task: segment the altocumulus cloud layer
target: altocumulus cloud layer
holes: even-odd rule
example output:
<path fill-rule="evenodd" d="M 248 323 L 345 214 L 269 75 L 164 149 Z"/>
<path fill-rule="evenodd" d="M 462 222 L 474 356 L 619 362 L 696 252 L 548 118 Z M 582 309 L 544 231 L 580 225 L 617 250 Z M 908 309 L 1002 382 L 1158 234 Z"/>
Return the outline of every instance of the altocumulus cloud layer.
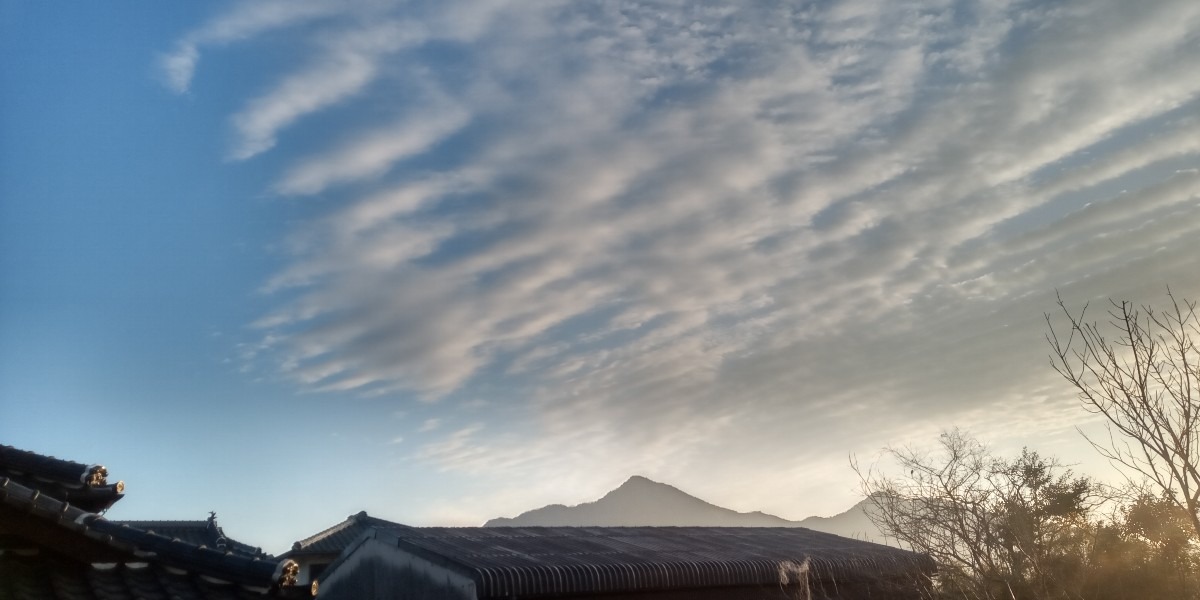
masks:
<path fill-rule="evenodd" d="M 230 116 L 232 160 L 262 160 L 263 153 L 284 153 L 271 190 L 322 209 L 287 239 L 287 266 L 263 286 L 277 307 L 255 324 L 262 337 L 253 359 L 308 389 L 437 401 L 447 408 L 414 455 L 443 468 L 599 489 L 634 471 L 710 490 L 713 499 L 772 509 L 764 497 L 741 502 L 706 481 L 736 481 L 787 501 L 846 473 L 845 452 L 923 435 L 951 422 L 987 431 L 1058 432 L 1081 417 L 1076 405 L 1046 365 L 1042 313 L 1051 310 L 1056 287 L 1073 304 L 1111 295 L 1156 300 L 1168 284 L 1186 296 L 1200 292 L 1194 271 L 1200 184 L 1200 4 L 1193 1 L 979 2 L 868 0 L 836 2 L 361 1 L 355 2 L 251 2 L 237 5 L 181 38 L 161 63 L 172 89 L 202 95 L 205 54 L 251 55 L 268 43 L 292 57 Z M 497 491 L 484 514 L 522 506 Z"/>

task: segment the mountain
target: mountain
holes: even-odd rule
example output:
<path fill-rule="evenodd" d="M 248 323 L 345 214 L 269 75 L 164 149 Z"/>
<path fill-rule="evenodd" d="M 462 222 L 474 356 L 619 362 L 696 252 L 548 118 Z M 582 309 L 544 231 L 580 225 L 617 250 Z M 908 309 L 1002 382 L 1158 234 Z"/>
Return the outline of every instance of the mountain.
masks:
<path fill-rule="evenodd" d="M 814 516 L 808 517 L 798 522 L 799 526 L 815 530 L 857 539 L 884 544 L 894 545 L 896 543 L 887 541 L 877 526 L 873 523 L 868 515 L 868 511 L 874 508 L 870 499 L 863 499 L 847 510 L 836 515 L 828 517 Z"/>
<path fill-rule="evenodd" d="M 714 505 L 692 496 L 674 487 L 635 475 L 617 488 L 596 501 L 568 507 L 560 504 L 552 505 L 526 512 L 514 518 L 499 518 L 488 521 L 484 527 L 507 526 L 740 526 L 777 527 L 799 526 L 795 522 L 761 512 L 741 513 Z"/>
<path fill-rule="evenodd" d="M 717 506 L 690 495 L 672 486 L 639 476 L 634 476 L 598 500 L 573 506 L 557 504 L 529 511 L 512 518 L 498 518 L 487 521 L 484 527 L 521 526 L 708 526 L 731 527 L 802 527 L 870 541 L 881 541 L 882 537 L 870 521 L 865 511 L 868 501 L 864 500 L 843 513 L 830 517 L 810 517 L 800 521 L 793 521 L 758 511 L 743 513 Z"/>

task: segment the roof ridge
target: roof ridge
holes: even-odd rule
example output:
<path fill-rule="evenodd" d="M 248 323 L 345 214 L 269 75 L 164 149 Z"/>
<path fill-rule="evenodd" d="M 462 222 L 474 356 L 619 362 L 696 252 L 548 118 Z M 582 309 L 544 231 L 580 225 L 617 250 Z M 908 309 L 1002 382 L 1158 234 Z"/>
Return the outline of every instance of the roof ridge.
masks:
<path fill-rule="evenodd" d="M 25 512 L 35 518 L 46 520 L 119 551 L 131 553 L 133 557 L 157 558 L 164 564 L 212 577 L 251 586 L 290 585 L 288 578 L 294 583 L 295 562 L 289 559 L 259 558 L 215 549 L 140 529 L 124 523 L 108 520 L 101 516 L 25 486 L 13 479 L 0 476 L 0 503 Z"/>
<path fill-rule="evenodd" d="M 0 466 L 42 479 L 79 486 L 106 485 L 107 470 L 100 464 L 87 464 L 21 449 L 0 443 Z"/>
<path fill-rule="evenodd" d="M 294 542 L 291 550 L 301 550 L 310 545 L 328 536 L 343 530 L 355 523 L 357 523 L 359 515 L 366 516 L 365 510 L 357 514 L 349 516 L 344 520 L 319 532 L 301 540 Z"/>
<path fill-rule="evenodd" d="M 49 494 L 59 499 L 85 508 L 90 511 L 102 512 L 124 496 L 124 483 L 119 481 L 111 484 L 107 481 L 108 471 L 103 465 L 79 463 L 0 444 L 0 476 L 6 477 L 23 486 Z"/>
<path fill-rule="evenodd" d="M 205 520 L 115 520 L 111 522 L 149 531 L 167 537 L 172 537 L 167 531 L 174 529 L 183 536 L 187 531 L 203 535 L 203 545 L 223 551 L 234 550 L 253 556 L 266 557 L 271 557 L 260 547 L 232 538 L 211 517 Z M 196 544 L 195 538 L 185 541 L 189 543 Z"/>
<path fill-rule="evenodd" d="M 294 543 L 289 551 L 280 556 L 290 556 L 304 554 L 337 554 L 343 551 L 347 545 L 364 532 L 374 529 L 396 530 L 409 528 L 407 525 L 368 515 L 365 511 L 361 511 L 315 534 Z"/>

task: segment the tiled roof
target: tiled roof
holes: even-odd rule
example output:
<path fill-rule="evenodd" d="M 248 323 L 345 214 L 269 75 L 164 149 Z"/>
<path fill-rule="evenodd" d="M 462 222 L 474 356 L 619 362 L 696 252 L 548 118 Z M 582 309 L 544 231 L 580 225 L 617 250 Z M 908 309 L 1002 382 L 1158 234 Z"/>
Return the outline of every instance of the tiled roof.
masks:
<path fill-rule="evenodd" d="M 75 563 L 46 557 L 0 556 L 0 599 L 41 600 L 90 600 L 100 598 L 107 600 L 162 599 L 261 600 L 262 592 L 239 585 L 219 582 L 193 573 L 171 569 L 154 563 L 97 564 Z"/>
<path fill-rule="evenodd" d="M 349 545 L 371 529 L 408 529 L 408 526 L 369 516 L 366 512 L 362 511 L 333 526 L 314 535 L 294 543 L 291 550 L 281 556 L 288 557 L 309 554 L 339 554 Z"/>
<path fill-rule="evenodd" d="M 40 532 L 32 541 L 42 545 L 59 543 L 58 552 L 63 548 L 90 548 L 93 555 L 98 548 L 105 557 L 116 556 L 126 559 L 120 562 L 147 562 L 169 570 L 173 569 L 204 577 L 211 581 L 242 585 L 263 590 L 294 582 L 295 562 L 264 560 L 196 545 L 112 521 L 25 486 L 7 477 L 0 477 L 0 532 L 21 534 L 20 526 Z M 12 552 L 3 553 L 6 559 Z"/>
<path fill-rule="evenodd" d="M 208 520 L 158 520 L 116 521 L 118 523 L 174 539 L 178 539 L 193 545 L 202 546 L 254 558 L 267 559 L 272 558 L 260 548 L 229 538 L 218 524 L 214 513 Z"/>
<path fill-rule="evenodd" d="M 124 482 L 109 484 L 107 480 L 107 470 L 104 466 L 95 464 L 91 465 L 50 457 L 0 444 L 0 476 L 9 478 L 27 487 L 49 494 L 92 512 L 103 512 L 123 496 Z"/>
<path fill-rule="evenodd" d="M 0 445 L 0 468 L 28 474 L 46 481 L 55 481 L 76 484 L 83 484 L 84 480 L 99 465 L 88 465 L 22 450 L 6 445 Z"/>
<path fill-rule="evenodd" d="M 926 556 L 894 548 L 801 528 L 637 527 L 508 527 L 504 528 L 405 528 L 375 531 L 367 537 L 446 566 L 474 580 L 479 598 L 555 594 L 610 593 L 682 589 L 706 587 L 779 585 L 782 575 L 789 573 L 814 581 L 859 582 L 907 579 L 933 572 L 935 564 Z M 328 568 L 324 578 L 334 577 L 340 565 L 354 557 L 351 551 Z"/>

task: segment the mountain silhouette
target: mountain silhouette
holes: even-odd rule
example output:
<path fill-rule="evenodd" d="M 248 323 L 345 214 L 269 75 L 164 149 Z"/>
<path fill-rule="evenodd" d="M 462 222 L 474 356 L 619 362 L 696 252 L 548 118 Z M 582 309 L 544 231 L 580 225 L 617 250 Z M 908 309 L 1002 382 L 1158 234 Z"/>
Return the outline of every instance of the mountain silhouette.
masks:
<path fill-rule="evenodd" d="M 572 506 L 554 504 L 523 513 L 513 518 L 496 518 L 485 522 L 484 527 L 525 526 L 706 526 L 729 527 L 803 527 L 853 538 L 881 542 L 883 537 L 867 516 L 868 500 L 862 501 L 843 513 L 830 517 L 810 517 L 798 522 L 757 511 L 743 513 L 715 505 L 690 495 L 673 486 L 638 476 L 634 476 L 596 501 Z"/>

